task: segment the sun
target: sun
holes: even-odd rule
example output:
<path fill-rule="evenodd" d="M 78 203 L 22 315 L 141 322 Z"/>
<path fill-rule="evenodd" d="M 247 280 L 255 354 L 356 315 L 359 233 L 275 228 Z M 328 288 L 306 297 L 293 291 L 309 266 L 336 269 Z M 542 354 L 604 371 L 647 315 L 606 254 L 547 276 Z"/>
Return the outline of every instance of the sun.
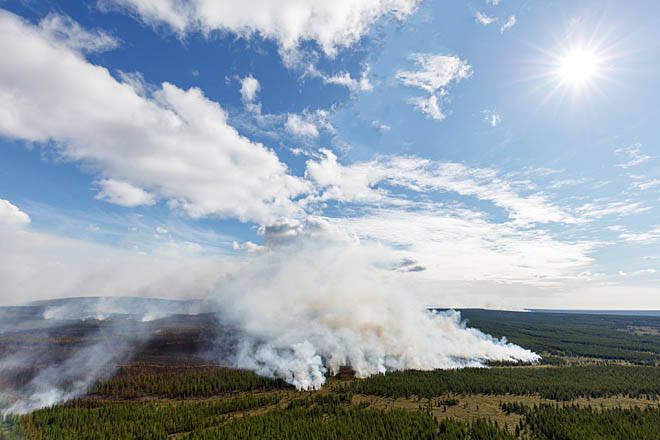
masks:
<path fill-rule="evenodd" d="M 557 72 L 562 82 L 575 86 L 579 86 L 593 79 L 598 73 L 599 59 L 595 51 L 587 49 L 574 49 L 559 58 L 559 64 Z"/>

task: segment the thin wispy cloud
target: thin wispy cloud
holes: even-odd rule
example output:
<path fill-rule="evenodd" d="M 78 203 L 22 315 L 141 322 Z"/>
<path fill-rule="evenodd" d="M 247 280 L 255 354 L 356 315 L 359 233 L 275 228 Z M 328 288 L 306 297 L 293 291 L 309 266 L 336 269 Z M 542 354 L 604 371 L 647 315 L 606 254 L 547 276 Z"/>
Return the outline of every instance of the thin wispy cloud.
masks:
<path fill-rule="evenodd" d="M 642 145 L 639 143 L 635 143 L 627 147 L 615 149 L 615 153 L 626 156 L 630 159 L 626 162 L 615 165 L 620 168 L 627 169 L 639 165 L 648 161 L 652 159 L 652 156 L 643 153 L 641 149 Z"/>
<path fill-rule="evenodd" d="M 491 110 L 483 110 L 481 113 L 483 114 L 484 120 L 485 121 L 492 127 L 496 127 L 501 124 L 502 119 L 501 115 L 498 113 Z"/>
<path fill-rule="evenodd" d="M 516 17 L 515 15 L 511 15 L 507 21 L 502 25 L 500 29 L 500 33 L 503 33 L 508 29 L 512 27 L 516 24 Z"/>

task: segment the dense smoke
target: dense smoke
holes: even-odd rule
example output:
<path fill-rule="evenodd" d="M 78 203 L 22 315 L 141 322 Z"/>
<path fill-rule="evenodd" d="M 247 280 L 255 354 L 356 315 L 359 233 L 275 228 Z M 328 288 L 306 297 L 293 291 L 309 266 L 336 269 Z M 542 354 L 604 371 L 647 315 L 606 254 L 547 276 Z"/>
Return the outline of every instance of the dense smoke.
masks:
<path fill-rule="evenodd" d="M 318 389 L 324 384 L 327 373 L 337 373 L 342 365 L 350 365 L 358 377 L 366 377 L 392 370 L 450 368 L 485 365 L 487 361 L 536 362 L 541 358 L 529 350 L 491 337 L 465 325 L 456 311 L 429 312 L 429 294 L 416 289 L 415 274 L 396 271 L 395 253 L 378 246 L 366 245 L 333 229 L 323 222 L 313 219 L 304 224 L 264 232 L 273 251 L 254 260 L 249 265 L 220 284 L 214 298 L 222 317 L 237 323 L 247 334 L 236 355 L 236 365 L 264 375 L 281 377 L 300 389 Z"/>
<path fill-rule="evenodd" d="M 262 375 L 282 378 L 299 389 L 320 389 L 329 374 L 336 374 L 342 366 L 350 366 L 359 378 L 394 370 L 450 368 L 485 366 L 489 361 L 536 362 L 540 357 L 530 351 L 487 335 L 466 325 L 456 311 L 430 311 L 429 307 L 441 307 L 447 299 L 420 280 L 424 270 L 405 270 L 416 265 L 402 253 L 374 243 L 364 243 L 321 220 L 310 218 L 305 223 L 285 222 L 259 230 L 266 238 L 267 251 L 246 259 L 218 265 L 216 279 L 220 279 L 213 293 L 204 301 L 173 301 L 132 298 L 82 298 L 33 304 L 30 320 L 21 319 L 16 308 L 0 320 L 0 334 L 27 329 L 35 335 L 37 349 L 26 350 L 23 346 L 2 353 L 0 360 L 0 407 L 5 412 L 23 413 L 65 401 L 85 393 L 96 380 L 113 374 L 117 367 L 130 360 L 148 340 L 158 334 L 159 322 L 152 319 L 181 315 L 212 312 L 218 317 L 216 333 L 215 361 L 252 370 Z M 42 337 L 54 344 L 74 328 L 86 331 L 81 341 L 62 351 L 40 342 Z M 20 388 L 10 388 L 1 378 L 20 376 Z"/>

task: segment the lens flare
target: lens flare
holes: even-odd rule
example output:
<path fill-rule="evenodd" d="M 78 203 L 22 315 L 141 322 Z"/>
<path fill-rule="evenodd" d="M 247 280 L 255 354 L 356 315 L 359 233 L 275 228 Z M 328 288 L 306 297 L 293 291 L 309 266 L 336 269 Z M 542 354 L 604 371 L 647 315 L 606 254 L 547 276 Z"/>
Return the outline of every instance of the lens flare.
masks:
<path fill-rule="evenodd" d="M 599 60 L 596 54 L 592 51 L 584 49 L 577 49 L 566 54 L 559 59 L 558 73 L 562 81 L 576 86 L 584 83 L 592 79 L 598 73 Z"/>

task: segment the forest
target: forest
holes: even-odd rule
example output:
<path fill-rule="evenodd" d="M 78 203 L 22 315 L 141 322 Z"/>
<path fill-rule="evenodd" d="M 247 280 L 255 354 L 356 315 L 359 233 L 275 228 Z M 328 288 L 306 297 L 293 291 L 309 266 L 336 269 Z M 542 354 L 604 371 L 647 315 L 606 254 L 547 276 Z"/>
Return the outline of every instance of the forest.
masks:
<path fill-rule="evenodd" d="M 538 351 L 545 359 L 540 365 L 514 365 L 494 364 L 487 368 L 425 371 L 398 371 L 356 380 L 348 368 L 338 376 L 330 378 L 320 392 L 297 391 L 280 379 L 259 376 L 250 371 L 221 366 L 191 352 L 188 343 L 209 345 L 203 338 L 213 321 L 201 316 L 197 328 L 194 317 L 185 319 L 186 327 L 176 330 L 182 318 L 150 324 L 150 328 L 164 328 L 129 364 L 120 365 L 112 376 L 95 381 L 84 395 L 71 401 L 22 415 L 8 414 L 0 424 L 0 440 L 39 439 L 258 439 L 504 439 L 637 439 L 660 438 L 660 318 L 650 317 L 504 312 L 464 309 L 469 325 Z M 53 335 L 60 345 L 75 344 L 77 334 L 84 338 L 89 321 L 77 331 L 74 324 Z M 0 349 L 24 342 L 50 344 L 35 335 L 13 336 L 0 335 Z M 217 329 L 213 334 L 228 338 L 229 329 Z M 28 368 L 26 377 L 35 374 Z M 19 373 L 15 378 L 25 380 Z"/>

